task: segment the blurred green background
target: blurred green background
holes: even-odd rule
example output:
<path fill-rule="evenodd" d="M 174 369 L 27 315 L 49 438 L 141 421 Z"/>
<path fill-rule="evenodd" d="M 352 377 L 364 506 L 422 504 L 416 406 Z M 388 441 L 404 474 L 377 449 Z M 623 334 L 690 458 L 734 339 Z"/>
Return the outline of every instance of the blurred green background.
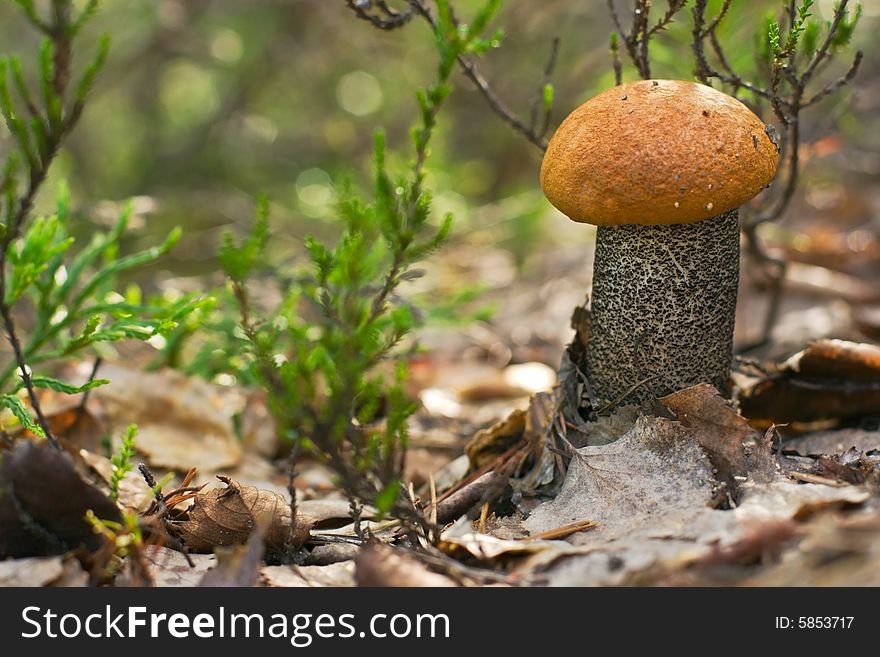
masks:
<path fill-rule="evenodd" d="M 82 41 L 87 44 L 102 31 L 113 34 L 111 57 L 82 121 L 52 172 L 54 179 L 69 179 L 83 232 L 114 218 L 118 202 L 136 196 L 137 219 L 131 239 L 139 246 L 154 242 L 174 224 L 185 227 L 184 241 L 162 265 L 181 283 L 216 270 L 213 258 L 221 228 L 249 224 L 254 195 L 264 192 L 272 198 L 276 248 L 295 250 L 305 233 L 333 233 L 333 187 L 346 177 L 361 185 L 369 175 L 373 131 L 383 128 L 402 168 L 409 153 L 407 132 L 416 114 L 415 89 L 431 80 L 436 59 L 427 24 L 416 19 L 403 29 L 384 33 L 357 19 L 341 0 L 129 0 L 106 3 Z M 468 80 L 457 73 L 455 94 L 442 117 L 429 168 L 438 211 L 452 210 L 456 216 L 455 240 L 499 245 L 511 253 L 518 267 L 528 267 L 531 254 L 571 241 L 570 225 L 544 201 L 536 181 L 541 153 L 491 114 Z M 614 84 L 607 47 L 611 24 L 604 1 L 509 0 L 495 23 L 506 30 L 501 49 L 490 51 L 480 66 L 509 106 L 528 119 L 552 37 L 559 36 L 562 43 L 554 81 L 556 91 L 551 130 L 566 113 L 598 91 Z M 804 140 L 808 143 L 838 131 L 844 136 L 847 172 L 838 163 L 807 175 L 876 178 L 880 165 L 878 62 L 871 38 L 880 23 L 880 0 L 863 0 L 864 14 L 853 45 L 867 50 L 856 84 L 805 114 Z M 748 71 L 754 68 L 755 35 L 761 16 L 780 3 L 738 1 L 723 33 L 734 67 Z M 689 47 L 690 15 L 688 11 L 651 45 L 654 76 L 690 79 L 693 65 Z M 21 54 L 32 71 L 36 38 L 11 2 L 0 2 L 0 52 Z M 480 1 L 460 0 L 455 5 L 465 19 Z M 49 184 L 38 206 L 48 210 L 55 184 Z M 827 17 L 834 3 L 822 0 L 813 11 Z M 626 65 L 624 79 L 635 79 L 633 69 Z M 659 15 L 666 3 L 657 1 L 655 11 Z M 628 18 L 627 3 L 617 3 Z"/>

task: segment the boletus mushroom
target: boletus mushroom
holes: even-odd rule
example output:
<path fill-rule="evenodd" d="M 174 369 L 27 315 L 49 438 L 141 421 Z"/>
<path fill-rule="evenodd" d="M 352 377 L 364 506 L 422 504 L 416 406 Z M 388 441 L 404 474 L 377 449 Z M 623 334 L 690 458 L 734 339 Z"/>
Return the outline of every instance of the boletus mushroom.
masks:
<path fill-rule="evenodd" d="M 636 403 L 704 382 L 728 393 L 739 269 L 740 243 L 738 208 L 768 186 L 777 171 L 778 151 L 773 131 L 739 101 L 706 85 L 677 80 L 647 80 L 619 85 L 594 97 L 567 116 L 550 141 L 541 168 L 541 186 L 550 202 L 574 221 L 598 225 L 588 335 L 580 364 L 589 381 L 594 409 L 622 403 Z"/>

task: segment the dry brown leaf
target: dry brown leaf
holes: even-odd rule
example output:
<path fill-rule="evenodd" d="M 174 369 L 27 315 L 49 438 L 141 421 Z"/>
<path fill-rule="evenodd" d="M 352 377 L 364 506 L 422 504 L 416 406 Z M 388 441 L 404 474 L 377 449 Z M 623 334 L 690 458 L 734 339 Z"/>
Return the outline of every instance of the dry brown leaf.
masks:
<path fill-rule="evenodd" d="M 272 519 L 265 514 L 261 519 L 258 519 L 257 526 L 245 544 L 215 549 L 217 557 L 217 566 L 206 573 L 199 583 L 199 587 L 252 587 L 257 582 L 265 551 L 264 533 L 266 529 L 265 524 Z"/>
<path fill-rule="evenodd" d="M 522 440 L 528 414 L 527 410 L 516 410 L 500 421 L 488 428 L 477 432 L 473 438 L 466 447 L 466 453 L 469 457 L 472 468 L 478 468 L 488 463 L 511 448 Z"/>
<path fill-rule="evenodd" d="M 47 416 L 47 421 L 52 434 L 62 439 L 66 447 L 81 448 L 97 453 L 104 449 L 103 442 L 108 431 L 103 423 L 86 408 L 81 408 L 77 406 L 73 406 Z"/>
<path fill-rule="evenodd" d="M 349 560 L 325 566 L 267 566 L 262 568 L 260 572 L 262 581 L 265 586 L 285 588 L 290 587 L 355 587 L 354 574 L 355 566 L 353 561 Z"/>
<path fill-rule="evenodd" d="M 767 420 L 779 423 L 795 421 L 806 422 L 826 419 L 855 417 L 880 414 L 880 347 L 838 340 L 820 340 L 810 344 L 807 348 L 786 361 L 778 373 L 760 380 L 743 393 L 741 400 L 742 413 L 751 420 Z"/>
<path fill-rule="evenodd" d="M 371 541 L 363 546 L 359 555 L 355 560 L 355 579 L 358 587 L 454 587 L 459 585 L 449 577 L 431 571 L 417 559 L 401 550 L 393 548 L 378 541 Z"/>
<path fill-rule="evenodd" d="M 121 436 L 128 425 L 135 422 L 139 428 L 136 446 L 152 466 L 186 471 L 192 464 L 204 471 L 215 471 L 236 465 L 242 457 L 242 447 L 233 430 L 232 416 L 238 409 L 232 405 L 227 391 L 195 378 L 189 378 L 175 371 L 165 370 L 155 373 L 147 373 L 112 364 L 102 366 L 101 374 L 112 380 L 112 384 L 91 391 L 103 410 L 113 435 Z"/>
<path fill-rule="evenodd" d="M 77 472 L 69 455 L 53 448 L 44 441 L 38 444 L 30 441 L 21 441 L 11 450 L 0 454 L 0 558 L 8 556 L 19 557 L 61 554 L 83 545 L 92 551 L 101 546 L 102 540 L 85 520 L 86 513 L 90 510 L 99 518 L 118 522 L 121 518 L 118 507 L 103 493 L 83 480 Z"/>
<path fill-rule="evenodd" d="M 232 480 L 223 478 L 227 485 L 200 492 L 194 499 L 194 503 L 188 514 L 188 518 L 176 525 L 187 547 L 195 552 L 211 552 L 215 547 L 245 544 L 257 525 L 257 519 L 266 514 L 269 518 L 266 534 L 266 547 L 269 552 L 284 552 L 289 538 L 293 549 L 299 548 L 308 537 L 315 521 L 299 512 L 291 535 L 291 520 L 289 503 L 279 494 L 249 486 L 241 486 Z"/>
<path fill-rule="evenodd" d="M 811 344 L 805 350 L 789 361 L 787 366 L 801 376 L 808 379 L 828 379 L 848 382 L 880 384 L 880 347 L 874 345 L 838 340 L 820 340 Z"/>
<path fill-rule="evenodd" d="M 714 387 L 708 384 L 699 384 L 659 399 L 663 404 L 676 415 L 679 422 L 688 427 L 708 456 L 716 470 L 716 479 L 727 482 L 731 489 L 736 489 L 735 476 L 746 476 L 768 480 L 776 474 L 776 462 L 771 448 L 737 411 L 730 407 Z"/>
<path fill-rule="evenodd" d="M 187 561 L 185 556 L 181 553 L 166 547 L 149 546 L 144 549 L 144 559 L 148 565 L 150 574 L 155 587 L 193 587 L 197 586 L 206 572 L 216 566 L 217 560 L 215 554 L 190 554 L 189 558 L 193 563 L 192 567 Z"/>
<path fill-rule="evenodd" d="M 820 431 L 811 433 L 788 440 L 784 443 L 784 449 L 794 451 L 803 456 L 816 456 L 837 454 L 842 453 L 851 448 L 866 452 L 880 450 L 880 431 L 870 431 L 852 428 L 832 431 Z"/>

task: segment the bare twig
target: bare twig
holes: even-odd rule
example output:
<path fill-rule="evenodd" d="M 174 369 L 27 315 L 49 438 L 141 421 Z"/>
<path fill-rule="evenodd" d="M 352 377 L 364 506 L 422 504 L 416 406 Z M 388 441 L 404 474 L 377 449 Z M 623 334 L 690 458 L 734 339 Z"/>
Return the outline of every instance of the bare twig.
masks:
<path fill-rule="evenodd" d="M 77 427 L 85 413 L 87 404 L 92 388 L 87 388 L 75 410 L 75 416 L 71 426 L 70 431 Z M 103 361 L 100 357 L 96 358 L 86 384 L 92 383 L 97 378 L 97 374 Z"/>
<path fill-rule="evenodd" d="M 545 96 L 544 92 L 551 79 L 556 65 L 560 44 L 560 37 L 554 37 L 551 42 L 551 46 L 549 55 L 543 71 L 543 76 L 538 91 L 532 104 L 531 111 L 529 129 L 530 132 L 543 138 L 546 134 L 549 127 L 550 116 L 550 112 L 545 105 Z M 543 121 L 539 124 L 539 118 L 543 113 Z"/>
<path fill-rule="evenodd" d="M 473 57 L 461 53 L 456 59 L 460 69 L 476 88 L 492 111 L 524 138 L 543 152 L 548 147 L 545 137 L 549 124 L 549 111 L 545 110 L 543 118 L 532 113 L 531 119 L 528 123 L 506 104 L 492 87 L 477 65 Z M 436 21 L 424 0 L 409 0 L 409 9 L 405 12 L 389 13 L 384 2 L 377 2 L 373 0 L 346 0 L 348 7 L 352 9 L 358 17 L 369 22 L 378 29 L 391 30 L 403 26 L 414 16 L 419 16 L 431 26 L 432 30 L 436 29 Z M 539 96 L 543 98 L 543 90 L 548 82 L 555 63 L 558 46 L 558 39 L 554 39 L 543 79 L 539 91 Z"/>
<path fill-rule="evenodd" d="M 295 442 L 290 451 L 287 461 L 287 473 L 288 479 L 287 486 L 287 490 L 290 497 L 289 505 L 290 513 L 290 523 L 288 531 L 288 535 L 285 542 L 285 551 L 288 557 L 293 553 L 294 539 L 298 509 L 297 493 L 295 485 L 295 480 L 297 475 L 296 468 L 301 446 L 300 442 Z"/>
<path fill-rule="evenodd" d="M 378 29 L 389 31 L 403 27 L 410 21 L 413 15 L 413 10 L 411 6 L 406 10 L 402 11 L 393 10 L 384 0 L 346 0 L 347 6 L 354 11 L 357 17 L 368 22 Z"/>
<path fill-rule="evenodd" d="M 667 10 L 659 20 L 652 26 L 650 22 L 651 0 L 634 0 L 629 29 L 625 27 L 616 8 L 613 0 L 607 0 L 607 6 L 610 17 L 616 31 L 619 36 L 632 63 L 642 79 L 649 79 L 651 75 L 649 52 L 649 45 L 651 38 L 659 32 L 665 30 L 673 21 L 676 14 L 683 9 L 686 4 L 686 0 L 669 0 L 667 4 Z M 612 41 L 612 59 L 617 83 L 620 84 L 622 78 L 617 51 Z"/>
<path fill-rule="evenodd" d="M 57 439 L 53 434 L 46 418 L 43 412 L 32 382 L 29 370 L 26 364 L 20 341 L 16 333 L 13 317 L 9 306 L 4 302 L 0 302 L 0 313 L 2 317 L 9 341 L 13 349 L 23 384 L 26 390 L 37 420 L 47 439 L 53 447 L 60 450 L 61 447 Z M 0 279 L 0 293 L 3 289 L 3 281 Z"/>

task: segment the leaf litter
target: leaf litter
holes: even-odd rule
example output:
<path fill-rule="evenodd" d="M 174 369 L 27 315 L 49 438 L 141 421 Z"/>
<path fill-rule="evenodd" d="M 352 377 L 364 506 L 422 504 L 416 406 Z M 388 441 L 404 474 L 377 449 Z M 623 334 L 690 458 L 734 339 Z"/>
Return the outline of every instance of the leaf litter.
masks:
<path fill-rule="evenodd" d="M 632 583 L 653 570 L 679 570 L 723 550 L 731 549 L 767 527 L 778 527 L 780 523 L 802 521 L 820 512 L 862 505 L 871 497 L 863 487 L 847 486 L 836 487 L 794 482 L 777 466 L 771 443 L 758 434 L 708 386 L 696 386 L 660 400 L 675 414 L 676 419 L 644 414 L 616 443 L 578 448 L 573 455 L 560 495 L 536 508 L 523 524 L 531 533 L 542 532 L 586 517 L 599 523 L 593 531 L 571 535 L 567 542 L 580 548 L 578 552 L 552 550 L 529 562 L 527 567 L 542 574 L 542 583 L 552 585 L 610 585 Z M 718 489 L 726 490 L 727 504 L 719 504 Z"/>
<path fill-rule="evenodd" d="M 437 520 L 448 525 L 435 549 L 414 552 L 391 546 L 400 535 L 367 508 L 363 525 L 376 537 L 362 547 L 354 533 L 348 502 L 338 497 L 318 464 L 309 464 L 297 483 L 297 518 L 292 524 L 284 474 L 269 460 L 280 455 L 265 413 L 251 407 L 245 454 L 230 420 L 245 396 L 200 383 L 173 404 L 155 392 L 139 418 L 161 437 L 140 452 L 155 467 L 184 471 L 199 463 L 205 445 L 191 453 L 179 446 L 160 454 L 184 432 L 194 443 L 223 444 L 231 437 L 237 444 L 210 459 L 193 485 L 223 471 L 222 485 L 182 494 L 169 493 L 168 525 L 190 553 L 186 556 L 169 545 L 147 545 L 144 554 L 155 586 L 437 586 L 497 583 L 519 585 L 579 585 L 650 583 L 750 583 L 793 581 L 784 563 L 819 564 L 831 541 L 843 565 L 815 580 L 851 582 L 846 567 L 875 578 L 875 570 L 859 565 L 873 554 L 870 547 L 844 549 L 846 536 L 874 535 L 870 521 L 863 528 L 855 519 L 875 514 L 871 485 L 877 490 L 877 431 L 860 428 L 813 431 L 779 444 L 775 426 L 762 435 L 710 386 L 694 386 L 645 407 L 626 407 L 587 421 L 579 415 L 572 374 L 549 391 L 536 393 L 464 445 L 468 422 L 419 414 L 412 423 L 413 442 L 438 451 L 446 465 L 429 477 L 437 487 Z M 76 561 L 63 553 L 36 564 L 30 554 L 5 563 L 0 579 L 34 585 L 73 585 L 89 578 Z M 95 452 L 95 438 L 69 464 L 75 478 L 103 499 L 112 470 L 108 458 Z M 847 359 L 851 353 L 864 360 L 865 350 L 831 344 L 817 366 L 808 358 L 797 374 L 864 378 Z M 144 394 L 140 386 L 109 400 L 96 395 L 86 411 L 109 426 L 122 426 L 125 397 Z M 154 492 L 132 472 L 120 484 L 120 507 L 139 511 L 154 505 Z M 176 387 L 175 375 L 150 382 L 155 389 Z M 459 443 L 442 436 L 443 427 L 457 427 Z M 34 563 L 32 578 L 20 580 L 27 563 Z M 720 569 L 740 568 L 735 577 L 717 575 Z M 294 564 L 265 565 L 289 557 L 297 554 Z M 786 549 L 799 557 L 780 559 Z M 46 546 L 28 545 L 36 555 Z M 129 581 L 122 572 L 116 583 Z"/>

